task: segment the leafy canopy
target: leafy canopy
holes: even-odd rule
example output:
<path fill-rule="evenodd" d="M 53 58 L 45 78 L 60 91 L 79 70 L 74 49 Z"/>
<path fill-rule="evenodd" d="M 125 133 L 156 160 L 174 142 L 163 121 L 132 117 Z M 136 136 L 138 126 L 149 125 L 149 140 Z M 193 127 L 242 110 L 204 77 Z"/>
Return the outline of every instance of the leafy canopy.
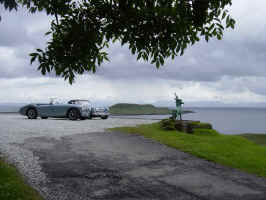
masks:
<path fill-rule="evenodd" d="M 5 8 L 10 10 L 18 8 L 18 4 L 25 6 L 33 13 L 37 11 L 46 11 L 48 14 L 56 17 L 51 23 L 50 31 L 45 34 L 52 36 L 45 49 L 36 49 L 36 53 L 31 53 L 31 63 L 37 60 L 39 64 L 38 70 L 44 75 L 54 71 L 57 76 L 63 77 L 72 84 L 76 75 L 91 71 L 96 73 L 96 68 L 100 66 L 104 61 L 109 60 L 105 51 L 110 42 L 118 41 L 123 45 L 127 45 L 132 54 L 136 54 L 138 60 L 142 59 L 156 65 L 157 68 L 163 65 L 165 60 L 169 57 L 173 59 L 179 55 L 183 55 L 186 48 L 198 42 L 202 37 L 207 41 L 214 36 L 221 41 L 225 28 L 234 28 L 235 22 L 231 17 L 225 6 L 232 5 L 232 0 L 0 0 L 0 4 L 3 4 Z"/>

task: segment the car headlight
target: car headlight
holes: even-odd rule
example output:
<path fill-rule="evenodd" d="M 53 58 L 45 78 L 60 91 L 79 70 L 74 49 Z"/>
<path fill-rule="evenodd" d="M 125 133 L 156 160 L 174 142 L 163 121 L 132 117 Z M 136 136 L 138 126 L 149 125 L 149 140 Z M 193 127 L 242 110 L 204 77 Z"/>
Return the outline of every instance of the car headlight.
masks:
<path fill-rule="evenodd" d="M 90 112 L 88 111 L 90 110 L 88 106 L 82 106 L 81 109 L 84 113 L 84 111 Z"/>

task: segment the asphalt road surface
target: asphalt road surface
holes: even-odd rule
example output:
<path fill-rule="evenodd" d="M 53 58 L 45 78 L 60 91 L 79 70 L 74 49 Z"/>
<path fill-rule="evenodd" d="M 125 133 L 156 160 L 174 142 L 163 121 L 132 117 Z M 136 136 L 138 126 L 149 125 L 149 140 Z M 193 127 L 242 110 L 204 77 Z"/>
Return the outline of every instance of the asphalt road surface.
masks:
<path fill-rule="evenodd" d="M 35 120 L 29 120 L 22 116 L 12 114 L 0 115 L 0 151 L 10 162 L 14 163 L 25 176 L 27 181 L 35 188 L 48 200 L 88 200 L 92 199 L 111 200 L 175 200 L 239 200 L 266 200 L 266 179 L 258 177 L 203 160 L 139 136 L 105 131 L 109 127 L 133 125 L 154 122 L 154 120 L 118 119 L 74 121 L 61 119 Z"/>

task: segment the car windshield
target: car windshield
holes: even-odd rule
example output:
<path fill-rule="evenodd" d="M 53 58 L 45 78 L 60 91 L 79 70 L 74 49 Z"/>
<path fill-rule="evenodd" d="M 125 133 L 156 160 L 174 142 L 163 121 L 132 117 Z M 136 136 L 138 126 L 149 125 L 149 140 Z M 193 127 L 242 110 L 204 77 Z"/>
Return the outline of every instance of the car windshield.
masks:
<path fill-rule="evenodd" d="M 55 98 L 50 98 L 50 103 L 48 103 L 52 105 L 57 104 L 62 104 L 65 102 L 61 99 Z"/>
<path fill-rule="evenodd" d="M 72 104 L 85 105 L 91 104 L 90 103 L 90 101 L 86 100 L 73 100 L 68 103 Z"/>

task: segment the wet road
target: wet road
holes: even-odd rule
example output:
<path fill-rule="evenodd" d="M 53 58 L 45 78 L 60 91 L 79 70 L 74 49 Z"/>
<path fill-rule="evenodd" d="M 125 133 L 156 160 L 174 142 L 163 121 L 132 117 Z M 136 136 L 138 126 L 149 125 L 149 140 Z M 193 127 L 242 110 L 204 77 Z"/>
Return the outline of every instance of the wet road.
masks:
<path fill-rule="evenodd" d="M 73 122 L 66 120 L 29 120 L 17 115 L 0 115 L 0 151 L 6 155 L 11 162 L 15 163 L 28 180 L 47 200 L 77 200 L 98 199 L 131 200 L 135 199 L 152 200 L 166 199 L 205 200 L 209 199 L 222 200 L 230 199 L 253 200 L 266 200 L 266 179 L 244 173 L 196 158 L 192 156 L 140 136 L 104 131 L 105 128 L 116 126 L 132 125 L 142 123 L 149 123 L 154 121 L 124 119 L 90 120 Z"/>

